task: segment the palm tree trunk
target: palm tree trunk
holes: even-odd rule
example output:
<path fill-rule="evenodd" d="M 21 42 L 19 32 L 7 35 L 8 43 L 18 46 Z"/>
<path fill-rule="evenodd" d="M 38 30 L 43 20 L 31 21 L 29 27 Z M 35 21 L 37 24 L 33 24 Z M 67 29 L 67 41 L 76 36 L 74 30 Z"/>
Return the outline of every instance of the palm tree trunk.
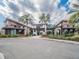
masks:
<path fill-rule="evenodd" d="M 47 27 L 45 23 L 45 30 L 44 28 L 45 34 L 47 34 Z"/>

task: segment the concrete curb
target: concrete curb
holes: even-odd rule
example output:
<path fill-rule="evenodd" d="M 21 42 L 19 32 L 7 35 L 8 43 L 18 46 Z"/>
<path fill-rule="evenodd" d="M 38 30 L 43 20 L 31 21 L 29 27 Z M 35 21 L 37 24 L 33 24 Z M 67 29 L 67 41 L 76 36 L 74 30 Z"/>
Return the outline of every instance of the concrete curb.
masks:
<path fill-rule="evenodd" d="M 49 39 L 52 40 L 60 42 L 72 44 L 76 44 L 79 45 L 79 42 L 73 41 L 64 40 L 54 39 Z"/>
<path fill-rule="evenodd" d="M 64 40 L 54 39 L 50 39 L 49 37 L 49 41 L 55 41 L 64 43 L 73 44 L 79 45 L 79 42 L 73 41 Z"/>
<path fill-rule="evenodd" d="M 79 42 L 75 41 L 64 40 L 60 39 L 61 40 L 57 39 L 53 39 L 47 38 L 43 38 L 44 40 L 53 41 L 60 42 L 64 43 L 73 44 L 79 45 Z"/>

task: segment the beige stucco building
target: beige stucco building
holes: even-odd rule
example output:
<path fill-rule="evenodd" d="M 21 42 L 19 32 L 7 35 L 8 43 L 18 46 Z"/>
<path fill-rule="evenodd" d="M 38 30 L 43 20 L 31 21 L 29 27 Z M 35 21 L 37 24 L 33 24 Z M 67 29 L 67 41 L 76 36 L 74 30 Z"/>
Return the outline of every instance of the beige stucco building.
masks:
<path fill-rule="evenodd" d="M 5 21 L 5 26 L 2 28 L 5 33 L 6 34 L 8 34 L 17 35 L 15 34 L 20 35 L 28 35 L 30 31 L 31 28 L 28 26 L 21 23 L 7 18 Z"/>

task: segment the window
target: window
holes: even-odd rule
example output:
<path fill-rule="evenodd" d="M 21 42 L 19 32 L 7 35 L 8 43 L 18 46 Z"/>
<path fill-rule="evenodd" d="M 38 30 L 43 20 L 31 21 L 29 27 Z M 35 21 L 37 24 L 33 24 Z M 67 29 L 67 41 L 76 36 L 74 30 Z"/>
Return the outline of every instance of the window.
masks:
<path fill-rule="evenodd" d="M 14 27 L 17 27 L 15 24 Z"/>

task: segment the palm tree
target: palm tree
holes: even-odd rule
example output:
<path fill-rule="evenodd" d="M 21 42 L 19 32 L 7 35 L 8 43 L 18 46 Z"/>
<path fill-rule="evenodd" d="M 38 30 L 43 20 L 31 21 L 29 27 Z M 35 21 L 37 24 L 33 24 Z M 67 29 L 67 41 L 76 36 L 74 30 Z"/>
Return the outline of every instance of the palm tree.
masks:
<path fill-rule="evenodd" d="M 27 15 L 22 15 L 24 16 L 21 16 L 19 21 L 25 23 L 23 24 L 28 23 L 28 19 Z"/>
<path fill-rule="evenodd" d="M 79 4 L 72 4 L 73 6 L 72 10 L 75 12 L 77 12 L 71 16 L 69 20 L 69 23 L 73 25 L 74 27 L 78 29 L 78 34 L 79 32 Z"/>
<path fill-rule="evenodd" d="M 71 16 L 69 20 L 70 23 L 72 24 L 76 23 L 74 22 L 77 21 L 79 17 L 79 4 L 75 3 L 72 4 L 72 9 L 71 7 L 72 11 L 77 12 Z M 79 2 L 78 0 L 75 1 L 78 2 Z"/>
<path fill-rule="evenodd" d="M 33 20 L 34 20 L 33 16 L 29 14 L 21 16 L 19 21 L 23 23 L 28 26 L 33 24 Z M 30 35 L 32 33 L 31 30 L 31 29 L 28 28 L 25 33 L 25 35 Z M 28 34 L 26 34 L 26 33 L 27 33 Z M 30 31 L 29 31 L 29 30 L 30 30 Z"/>
<path fill-rule="evenodd" d="M 28 25 L 28 24 L 33 22 L 32 19 L 33 21 L 32 16 L 33 15 L 28 14 L 26 15 L 21 16 L 19 21 L 24 23 L 24 24 Z"/>
<path fill-rule="evenodd" d="M 47 25 L 46 27 L 48 20 L 49 22 L 50 16 L 48 13 L 47 16 L 44 12 L 39 18 L 40 18 L 40 23 L 46 25 L 44 26 L 45 28 L 44 30 L 46 35 L 47 32 Z"/>
<path fill-rule="evenodd" d="M 71 16 L 69 20 L 69 23 L 73 25 L 74 27 L 75 25 L 79 19 L 79 12 L 77 12 Z"/>

